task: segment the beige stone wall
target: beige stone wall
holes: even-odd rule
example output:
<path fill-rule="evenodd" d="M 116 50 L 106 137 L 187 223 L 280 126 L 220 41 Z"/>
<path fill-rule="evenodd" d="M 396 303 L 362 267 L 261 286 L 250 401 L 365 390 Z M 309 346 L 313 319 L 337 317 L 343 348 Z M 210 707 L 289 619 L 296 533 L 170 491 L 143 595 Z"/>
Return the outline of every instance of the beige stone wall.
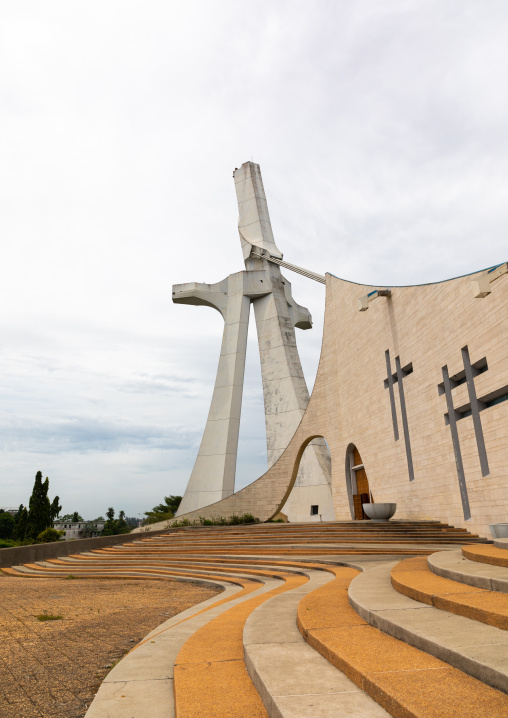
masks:
<path fill-rule="evenodd" d="M 472 417 L 465 417 L 457 423 L 471 510 L 471 521 L 464 522 L 450 427 L 445 425 L 446 397 L 438 394 L 438 386 L 442 381 L 442 366 L 447 365 L 451 376 L 463 369 L 461 348 L 468 345 L 472 363 L 486 357 L 489 369 L 474 379 L 478 398 L 508 384 L 508 275 L 492 283 L 492 293 L 483 299 L 474 299 L 469 276 L 440 283 L 413 287 L 393 288 L 391 298 L 380 297 L 371 302 L 366 312 L 358 312 L 356 299 L 373 289 L 329 277 L 327 295 L 326 335 L 333 338 L 334 344 L 324 348 L 326 363 L 320 383 L 324 381 L 328 387 L 326 394 L 339 408 L 336 422 L 329 420 L 326 437 L 331 447 L 334 496 L 337 518 L 350 517 L 345 492 L 345 454 L 348 443 L 353 442 L 360 451 L 376 501 L 394 501 L 398 503 L 397 518 L 434 518 L 489 536 L 488 523 L 508 521 L 508 401 L 486 409 L 480 413 L 490 471 L 488 476 L 482 477 Z M 386 375 L 385 350 L 390 351 L 393 372 L 395 356 L 399 355 L 403 366 L 412 362 L 414 371 L 403 380 L 414 467 L 415 481 L 409 481 L 397 383 L 394 387 L 400 438 L 394 441 L 388 388 L 383 388 Z M 454 407 L 469 403 L 466 383 L 453 389 Z M 331 418 L 332 408 L 329 403 L 326 412 Z"/>
<path fill-rule="evenodd" d="M 446 397 L 438 392 L 444 364 L 452 377 L 464 368 L 460 349 L 468 346 L 472 364 L 486 356 L 489 369 L 474 379 L 478 398 L 508 384 L 508 274 L 492 284 L 492 294 L 482 299 L 474 299 L 469 276 L 429 285 L 393 288 L 391 297 L 380 297 L 370 302 L 368 311 L 358 312 L 358 299 L 376 287 L 360 285 L 328 275 L 323 346 L 314 390 L 302 421 L 284 453 L 269 471 L 254 483 L 226 499 L 187 516 L 226 516 L 248 512 L 265 520 L 281 510 L 293 484 L 304 447 L 313 437 L 324 436 L 332 454 L 332 482 L 337 520 L 351 519 L 346 482 L 345 460 L 348 444 L 355 444 L 361 455 L 376 502 L 398 502 L 396 519 L 438 519 L 489 537 L 488 523 L 508 522 L 508 401 L 488 408 L 480 413 L 490 473 L 482 477 L 472 417 L 464 417 L 457 424 L 472 517 L 464 521 L 450 427 L 445 425 Z M 411 362 L 414 371 L 403 380 L 415 479 L 409 479 L 397 383 L 394 388 L 400 439 L 394 440 L 389 394 L 383 383 L 387 376 L 385 353 L 389 349 L 393 373 L 397 355 L 403 367 Z M 466 383 L 453 389 L 454 407 L 469 403 Z"/>

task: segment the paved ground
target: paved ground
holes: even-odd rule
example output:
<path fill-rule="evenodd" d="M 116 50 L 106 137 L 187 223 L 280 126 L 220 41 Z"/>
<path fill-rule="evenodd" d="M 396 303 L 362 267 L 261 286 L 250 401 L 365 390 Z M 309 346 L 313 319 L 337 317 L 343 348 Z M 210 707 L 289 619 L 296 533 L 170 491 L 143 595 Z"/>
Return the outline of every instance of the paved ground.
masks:
<path fill-rule="evenodd" d="M 82 718 L 103 678 L 118 660 L 151 630 L 173 615 L 218 593 L 216 589 L 178 581 L 57 579 L 29 579 L 9 577 L 0 573 L 0 717 L 6 718 Z M 35 616 L 45 613 L 61 615 L 63 619 L 40 622 Z"/>

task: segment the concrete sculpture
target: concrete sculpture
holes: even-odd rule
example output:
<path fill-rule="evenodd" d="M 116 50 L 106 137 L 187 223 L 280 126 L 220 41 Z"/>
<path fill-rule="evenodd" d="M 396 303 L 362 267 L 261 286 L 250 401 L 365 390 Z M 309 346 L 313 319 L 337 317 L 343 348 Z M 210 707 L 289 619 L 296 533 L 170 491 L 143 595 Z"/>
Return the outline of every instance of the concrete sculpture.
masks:
<path fill-rule="evenodd" d="M 295 328 L 310 329 L 313 323 L 309 311 L 294 301 L 290 283 L 281 273 L 279 264 L 324 283 L 324 278 L 285 262 L 274 240 L 259 165 L 248 161 L 233 173 L 239 209 L 239 232 L 246 269 L 215 284 L 190 283 L 173 285 L 173 302 L 178 303 L 207 306 L 218 310 L 224 318 L 224 329 L 217 376 L 208 418 L 196 461 L 177 515 L 182 515 L 217 502 L 233 494 L 234 488 L 249 316 L 251 302 L 254 307 L 260 354 L 264 397 L 268 466 L 272 466 L 284 451 L 298 427 L 310 399 L 296 345 Z M 324 439 L 320 438 L 314 440 L 302 459 L 294 488 L 284 510 L 292 520 L 311 520 L 311 506 L 319 506 L 319 513 L 313 518 L 334 519 L 331 485 L 330 455 Z"/>

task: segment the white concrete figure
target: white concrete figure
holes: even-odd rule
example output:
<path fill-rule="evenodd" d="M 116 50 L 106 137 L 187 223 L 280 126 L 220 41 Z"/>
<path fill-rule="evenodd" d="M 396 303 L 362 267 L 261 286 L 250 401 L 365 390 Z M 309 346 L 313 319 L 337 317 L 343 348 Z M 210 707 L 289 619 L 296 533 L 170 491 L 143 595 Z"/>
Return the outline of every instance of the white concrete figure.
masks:
<path fill-rule="evenodd" d="M 283 256 L 274 241 L 259 165 L 247 161 L 234 174 L 239 210 L 239 232 L 246 269 L 212 285 L 194 283 L 173 285 L 173 302 L 209 306 L 222 313 L 225 324 L 216 382 L 207 422 L 196 461 L 177 515 L 182 515 L 220 500 L 234 492 L 234 486 L 250 304 L 254 307 L 261 362 L 267 442 L 268 466 L 272 466 L 285 449 L 297 428 L 309 401 L 309 395 L 298 354 L 294 328 L 308 329 L 313 326 L 310 312 L 293 301 L 290 282 L 281 274 L 280 267 L 269 260 L 270 256 L 281 261 Z M 283 510 L 292 521 L 331 520 L 334 516 L 331 488 L 330 454 L 323 439 L 315 439 L 305 452 L 294 488 Z M 318 512 L 311 516 L 311 506 L 318 506 Z"/>

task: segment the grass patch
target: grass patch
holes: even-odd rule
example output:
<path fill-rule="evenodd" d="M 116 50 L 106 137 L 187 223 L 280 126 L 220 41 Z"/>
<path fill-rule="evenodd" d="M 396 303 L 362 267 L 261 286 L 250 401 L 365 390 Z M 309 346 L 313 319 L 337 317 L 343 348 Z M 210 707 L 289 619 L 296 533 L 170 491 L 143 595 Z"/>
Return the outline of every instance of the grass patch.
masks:
<path fill-rule="evenodd" d="M 68 575 L 64 577 L 66 578 L 64 579 L 69 580 L 79 580 L 79 577 L 77 577 L 71 574 Z"/>
<path fill-rule="evenodd" d="M 49 613 L 45 610 L 43 613 L 36 616 L 37 620 L 41 621 L 47 621 L 62 620 L 64 616 Z"/>

